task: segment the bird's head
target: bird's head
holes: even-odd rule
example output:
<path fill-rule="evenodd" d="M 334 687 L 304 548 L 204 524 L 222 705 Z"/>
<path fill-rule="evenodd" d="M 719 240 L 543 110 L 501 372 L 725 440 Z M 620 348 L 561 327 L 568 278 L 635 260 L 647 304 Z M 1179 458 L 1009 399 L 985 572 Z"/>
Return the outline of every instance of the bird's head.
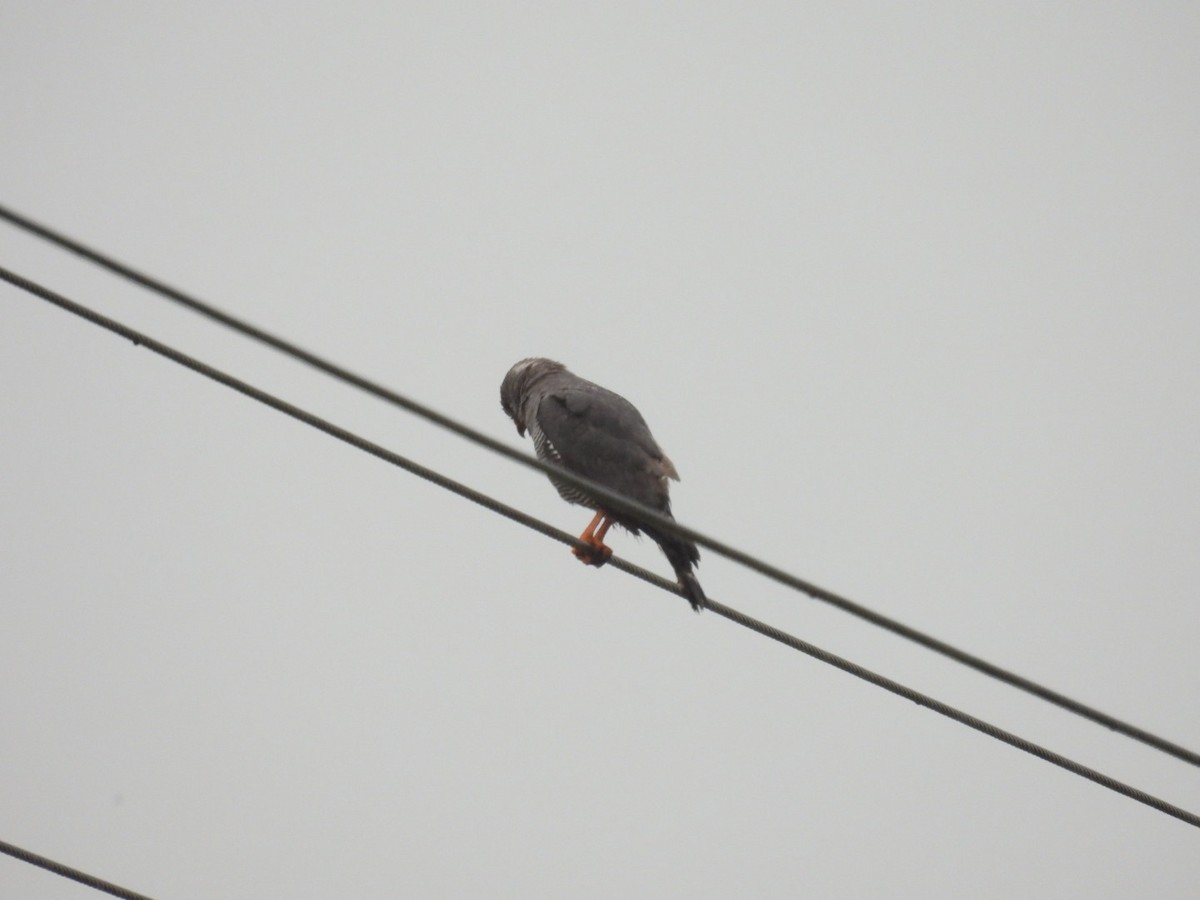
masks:
<path fill-rule="evenodd" d="M 504 411 L 513 421 L 520 436 L 524 437 L 526 432 L 525 409 L 530 390 L 537 381 L 552 373 L 565 371 L 565 365 L 545 358 L 529 358 L 520 361 L 511 367 L 503 380 L 500 392 L 501 404 Z"/>

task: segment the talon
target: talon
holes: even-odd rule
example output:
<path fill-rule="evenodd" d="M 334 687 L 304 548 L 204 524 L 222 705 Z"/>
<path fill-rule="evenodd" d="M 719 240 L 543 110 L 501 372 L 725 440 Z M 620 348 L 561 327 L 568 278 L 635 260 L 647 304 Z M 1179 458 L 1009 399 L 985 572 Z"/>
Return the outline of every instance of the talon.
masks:
<path fill-rule="evenodd" d="M 603 539 L 613 522 L 603 510 L 598 510 L 585 530 L 580 536 L 580 540 L 586 543 L 588 547 L 573 547 L 572 552 L 581 562 L 598 567 L 603 566 L 612 555 L 612 550 L 603 543 Z"/>
<path fill-rule="evenodd" d="M 576 547 L 572 548 L 573 554 L 583 563 L 601 568 L 611 557 L 613 552 L 608 546 L 589 542 L 588 547 L 584 548 Z"/>

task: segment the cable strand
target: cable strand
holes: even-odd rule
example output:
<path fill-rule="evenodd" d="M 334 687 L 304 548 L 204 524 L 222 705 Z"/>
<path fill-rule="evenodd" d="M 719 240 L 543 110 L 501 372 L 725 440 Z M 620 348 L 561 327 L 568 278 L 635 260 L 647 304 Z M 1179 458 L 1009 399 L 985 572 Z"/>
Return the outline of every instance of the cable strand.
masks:
<path fill-rule="evenodd" d="M 152 900 L 148 896 L 135 892 L 48 858 L 0 840 L 0 853 L 44 869 L 60 876 L 77 882 L 97 890 L 125 900 Z"/>
<path fill-rule="evenodd" d="M 393 464 L 565 544 L 580 546 L 582 542 L 565 532 L 378 445 L 86 307 L 1 267 L 0 278 L 38 297 L 172 361 L 368 453 Z M 1188 824 L 1200 829 L 1200 816 L 1122 782 L 820 648 L 710 598 L 708 607 L 716 614 L 969 727 Z M 682 588 L 615 556 L 609 564 L 682 597 Z"/>

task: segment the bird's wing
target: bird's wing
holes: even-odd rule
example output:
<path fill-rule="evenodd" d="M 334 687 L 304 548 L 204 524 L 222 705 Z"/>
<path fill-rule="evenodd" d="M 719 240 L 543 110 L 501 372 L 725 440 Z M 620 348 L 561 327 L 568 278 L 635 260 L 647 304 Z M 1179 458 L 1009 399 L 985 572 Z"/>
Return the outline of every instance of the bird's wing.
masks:
<path fill-rule="evenodd" d="M 538 425 L 564 467 L 655 509 L 664 509 L 667 504 L 666 477 L 677 477 L 673 466 L 656 443 L 644 420 L 635 407 L 619 395 L 590 384 L 584 387 L 563 386 L 548 391 L 537 407 Z"/>

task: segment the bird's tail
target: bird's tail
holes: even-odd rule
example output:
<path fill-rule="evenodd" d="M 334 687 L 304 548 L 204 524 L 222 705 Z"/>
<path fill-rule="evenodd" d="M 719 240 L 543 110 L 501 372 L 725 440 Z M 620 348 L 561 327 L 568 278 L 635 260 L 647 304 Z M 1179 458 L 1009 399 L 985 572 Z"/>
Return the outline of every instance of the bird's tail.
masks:
<path fill-rule="evenodd" d="M 647 535 L 658 544 L 672 567 L 685 594 L 693 609 L 698 612 L 707 605 L 707 598 L 694 574 L 694 568 L 699 559 L 699 551 L 695 544 L 675 535 L 651 529 L 644 529 Z"/>

